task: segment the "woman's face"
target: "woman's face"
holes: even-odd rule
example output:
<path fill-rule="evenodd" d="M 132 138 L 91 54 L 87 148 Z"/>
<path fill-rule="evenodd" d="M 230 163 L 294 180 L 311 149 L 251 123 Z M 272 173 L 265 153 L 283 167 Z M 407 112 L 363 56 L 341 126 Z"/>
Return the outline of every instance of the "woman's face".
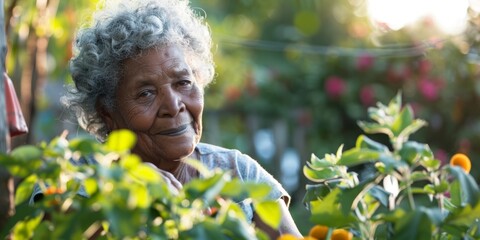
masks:
<path fill-rule="evenodd" d="M 117 108 L 104 118 L 111 130 L 124 128 L 129 129 L 136 133 L 138 140 L 133 152 L 139 155 L 145 161 L 151 162 L 163 170 L 172 171 L 178 166 L 180 159 L 190 155 L 199 141 L 202 133 L 203 89 L 185 52 L 179 47 L 172 45 L 146 51 L 143 55 L 124 61 L 123 72 L 116 94 Z"/>

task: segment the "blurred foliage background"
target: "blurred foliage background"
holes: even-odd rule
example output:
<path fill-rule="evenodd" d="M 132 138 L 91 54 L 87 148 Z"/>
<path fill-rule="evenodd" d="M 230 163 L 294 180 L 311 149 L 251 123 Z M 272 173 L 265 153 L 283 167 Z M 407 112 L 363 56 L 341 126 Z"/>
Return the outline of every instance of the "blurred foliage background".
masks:
<path fill-rule="evenodd" d="M 367 109 L 378 101 L 386 103 L 401 90 L 404 101 L 413 105 L 416 116 L 426 120 L 429 126 L 413 136 L 417 141 L 428 143 L 439 159 L 445 162 L 455 153 L 464 152 L 472 158 L 472 174 L 478 181 L 480 177 L 480 121 L 479 34 L 478 0 L 444 1 L 453 5 L 444 9 L 444 13 L 463 12 L 464 25 L 445 31 L 440 24 L 457 23 L 449 15 L 427 16 L 408 22 L 407 15 L 422 5 L 432 8 L 440 6 L 433 1 L 387 1 L 392 11 L 380 7 L 380 14 L 368 9 L 376 0 L 340 0 L 336 1 L 298 0 L 281 1 L 271 0 L 254 1 L 250 0 L 191 0 L 199 13 L 208 19 L 214 39 L 217 76 L 215 82 L 207 89 L 203 141 L 238 149 L 253 156 L 283 183 L 293 197 L 293 209 L 298 209 L 297 220 L 303 224 L 305 211 L 301 202 L 306 181 L 301 169 L 312 153 L 319 156 L 336 151 L 340 144 L 351 147 L 360 131 L 355 121 L 367 118 Z M 30 131 L 29 135 L 14 138 L 14 146 L 48 140 L 68 129 L 71 137 L 84 133 L 61 107 L 59 99 L 65 83 L 71 81 L 68 68 L 74 30 L 89 17 L 98 4 L 96 0 L 61 1 L 57 0 L 5 0 L 6 27 L 8 44 L 7 71 L 14 82 Z M 403 22 L 386 21 L 398 15 Z M 407 4 L 407 8 L 400 8 L 394 2 Z M 379 141 L 388 141 L 376 136 L 370 136 Z M 299 223 L 301 230 L 309 227 Z"/>

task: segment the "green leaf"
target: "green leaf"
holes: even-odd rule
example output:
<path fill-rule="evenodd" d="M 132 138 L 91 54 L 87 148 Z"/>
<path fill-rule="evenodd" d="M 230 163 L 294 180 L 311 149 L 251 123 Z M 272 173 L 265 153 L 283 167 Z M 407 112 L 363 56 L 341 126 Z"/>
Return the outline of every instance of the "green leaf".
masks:
<path fill-rule="evenodd" d="M 192 228 L 185 232 L 181 232 L 179 236 L 179 239 L 211 239 L 228 240 L 227 236 L 224 235 L 221 227 L 217 224 L 208 219 L 204 221 L 194 225 Z"/>
<path fill-rule="evenodd" d="M 376 150 L 364 149 L 354 148 L 349 150 L 348 150 L 343 153 L 337 164 L 342 165 L 348 166 L 353 166 L 369 162 L 374 162 L 378 160 L 382 153 Z"/>
<path fill-rule="evenodd" d="M 381 143 L 375 141 L 369 138 L 366 135 L 360 134 L 356 141 L 356 148 L 364 148 L 372 150 L 375 150 L 379 152 L 388 152 L 389 150 L 389 148 L 385 145 Z"/>
<path fill-rule="evenodd" d="M 446 168 L 456 179 L 453 184 L 458 181 L 459 192 L 452 191 L 452 194 L 459 194 L 457 196 L 460 200 L 461 207 L 468 203 L 472 206 L 474 206 L 478 203 L 480 196 L 480 191 L 478 186 L 475 180 L 471 175 L 467 173 L 461 168 L 457 166 L 453 166 L 447 165 Z"/>
<path fill-rule="evenodd" d="M 213 172 L 211 171 L 203 164 L 198 160 L 189 158 L 183 160 L 184 162 L 185 163 L 191 166 L 197 170 L 199 172 L 200 176 L 207 178 L 207 177 L 211 177 L 213 174 Z"/>
<path fill-rule="evenodd" d="M 105 144 L 107 150 L 109 151 L 118 152 L 120 153 L 128 151 L 133 148 L 136 142 L 136 135 L 132 132 L 130 130 L 122 129 L 120 130 L 112 131 L 109 135 Z"/>
<path fill-rule="evenodd" d="M 432 223 L 426 213 L 422 211 L 409 211 L 395 223 L 395 234 L 393 239 L 403 240 L 418 239 L 432 239 Z"/>
<path fill-rule="evenodd" d="M 250 182 L 244 182 L 244 184 L 243 184 L 245 188 L 248 192 L 250 197 L 251 198 L 255 200 L 262 200 L 266 198 L 269 194 L 271 191 L 271 187 L 268 185 L 264 183 Z"/>
<path fill-rule="evenodd" d="M 338 176 L 337 171 L 336 172 L 334 168 L 326 168 L 318 171 L 316 170 L 311 169 L 307 166 L 304 166 L 303 171 L 303 172 L 307 179 L 308 179 L 314 182 L 322 182 L 324 181 Z"/>
<path fill-rule="evenodd" d="M 363 198 L 366 193 L 372 186 L 371 182 L 375 179 L 372 178 L 371 179 L 364 181 L 360 184 L 352 188 L 345 188 L 340 194 L 339 201 L 342 212 L 344 215 L 348 215 L 349 212 L 353 209 L 357 208 L 357 205 L 359 201 Z M 362 193 L 364 194 L 359 194 Z"/>
<path fill-rule="evenodd" d="M 43 217 L 43 213 L 38 215 L 32 218 L 29 218 L 25 220 L 17 222 L 17 223 L 13 229 L 12 234 L 12 238 L 15 239 L 30 239 L 33 237 L 34 229 L 36 229 Z"/>
<path fill-rule="evenodd" d="M 278 229 L 281 219 L 281 210 L 278 202 L 276 201 L 264 201 L 260 202 L 254 202 L 254 206 L 255 212 L 262 220 L 266 224 L 274 229 Z"/>
<path fill-rule="evenodd" d="M 224 220 L 221 225 L 224 233 L 229 239 L 248 240 L 255 239 L 255 232 L 250 230 L 249 226 L 237 216 L 232 214 L 227 214 Z"/>
<path fill-rule="evenodd" d="M 218 173 L 213 176 L 209 178 L 203 179 L 194 179 L 188 183 L 184 185 L 184 189 L 187 194 L 188 199 L 201 198 L 208 202 L 212 201 L 215 197 L 219 195 L 225 184 L 229 180 L 225 174 L 226 173 Z"/>
<path fill-rule="evenodd" d="M 357 220 L 351 213 L 344 215 L 340 208 L 339 199 L 341 189 L 337 188 L 332 191 L 323 199 L 310 202 L 311 208 L 311 216 L 310 220 L 314 223 L 323 225 L 331 227 L 344 227 L 352 223 L 355 223 Z"/>
<path fill-rule="evenodd" d="M 75 138 L 69 141 L 69 147 L 70 147 L 72 151 L 78 151 L 84 156 L 93 154 L 93 153 L 101 151 L 101 149 L 99 143 L 95 140 L 90 138 L 86 138 L 78 137 L 80 138 Z"/>
<path fill-rule="evenodd" d="M 383 206 L 388 206 L 388 201 L 390 194 L 390 193 L 386 191 L 381 187 L 377 185 L 376 185 L 369 189 L 368 193 L 373 197 L 379 201 Z"/>
<path fill-rule="evenodd" d="M 402 160 L 410 164 L 415 164 L 415 163 L 423 158 L 433 158 L 433 154 L 430 148 L 427 144 L 420 143 L 413 141 L 408 141 L 403 144 L 401 149 L 398 151 L 400 156 Z"/>
<path fill-rule="evenodd" d="M 308 184 L 306 186 L 306 193 L 304 196 L 303 203 L 309 206 L 309 203 L 316 200 L 321 199 L 327 195 L 330 191 L 331 190 L 328 185 L 325 184 L 325 183 L 322 183 L 318 184 L 314 184 L 316 185 Z"/>
<path fill-rule="evenodd" d="M 84 185 L 83 185 L 86 192 L 90 197 L 94 192 L 96 192 L 98 189 L 98 184 L 96 179 L 92 178 L 89 178 L 84 181 Z"/>
<path fill-rule="evenodd" d="M 380 133 L 385 134 L 390 137 L 394 136 L 393 135 L 392 130 L 387 126 L 380 124 L 376 123 L 372 123 L 363 121 L 358 121 L 357 123 L 358 125 L 365 133 L 374 134 Z"/>
<path fill-rule="evenodd" d="M 397 115 L 391 127 L 392 133 L 393 131 L 394 136 L 399 136 L 402 131 L 412 124 L 413 120 L 413 112 L 412 108 L 408 105 L 407 104 L 401 111 L 399 115 Z"/>
<path fill-rule="evenodd" d="M 480 219 L 480 202 L 476 204 L 474 208 L 473 208 L 469 205 L 466 206 L 460 209 L 455 211 L 448 216 L 446 220 L 446 223 L 458 226 L 464 226 L 469 227 L 474 222 L 479 219 Z"/>
<path fill-rule="evenodd" d="M 15 194 L 15 205 L 19 205 L 19 204 L 29 200 L 32 194 L 34 187 L 34 186 L 37 181 L 38 180 L 36 175 L 30 175 L 20 183 L 17 187 Z"/>
<path fill-rule="evenodd" d="M 41 166 L 43 162 L 42 159 L 42 155 L 43 153 L 41 149 L 35 146 L 25 145 L 26 146 L 21 146 L 13 150 L 10 154 L 10 156 L 2 155 L 0 157 L 0 164 L 4 165 L 12 175 L 20 177 L 26 177 L 31 174 L 37 171 Z"/>
<path fill-rule="evenodd" d="M 307 162 L 308 166 L 311 168 L 316 170 L 320 170 L 320 169 L 334 166 L 334 164 L 332 162 L 328 161 L 324 158 L 323 159 L 319 159 L 318 157 L 313 154 L 311 156 L 310 162 Z"/>
<path fill-rule="evenodd" d="M 224 186 L 220 193 L 220 195 L 236 199 L 237 197 L 239 201 L 248 197 L 248 191 L 245 190 L 243 186 L 243 181 L 242 181 L 237 178 L 235 178 L 230 181 L 227 181 Z"/>
<path fill-rule="evenodd" d="M 25 163 L 36 160 L 41 159 L 42 155 L 42 151 L 38 147 L 29 145 L 25 145 L 14 149 L 10 154 L 11 156 L 17 160 L 23 162 L 21 163 Z"/>

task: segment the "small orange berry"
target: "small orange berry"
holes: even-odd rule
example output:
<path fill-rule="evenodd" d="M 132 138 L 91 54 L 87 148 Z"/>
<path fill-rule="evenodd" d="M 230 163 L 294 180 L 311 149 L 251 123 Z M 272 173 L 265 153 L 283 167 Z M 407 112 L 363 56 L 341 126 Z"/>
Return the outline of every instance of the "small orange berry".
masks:
<path fill-rule="evenodd" d="M 450 165 L 454 166 L 458 166 L 464 169 L 466 173 L 469 173 L 471 169 L 471 162 L 467 155 L 460 153 L 456 153 L 458 154 L 453 155 L 451 159 L 450 160 Z"/>
<path fill-rule="evenodd" d="M 301 239 L 303 240 L 319 240 L 317 238 L 310 236 L 303 236 L 305 237 Z"/>
<path fill-rule="evenodd" d="M 323 240 L 327 238 L 326 237 L 328 233 L 329 228 L 327 226 L 319 225 L 315 225 L 310 229 L 309 236 L 313 237 L 319 240 Z"/>
<path fill-rule="evenodd" d="M 295 236 L 291 234 L 284 234 L 280 236 L 276 239 L 279 240 L 297 240 L 299 239 Z"/>
<path fill-rule="evenodd" d="M 332 232 L 331 239 L 332 240 L 351 240 L 353 238 L 353 234 L 350 232 L 344 229 L 336 229 Z"/>
<path fill-rule="evenodd" d="M 58 194 L 62 194 L 64 191 L 60 188 L 58 188 L 54 186 L 51 186 L 47 188 L 44 193 L 46 195 Z"/>

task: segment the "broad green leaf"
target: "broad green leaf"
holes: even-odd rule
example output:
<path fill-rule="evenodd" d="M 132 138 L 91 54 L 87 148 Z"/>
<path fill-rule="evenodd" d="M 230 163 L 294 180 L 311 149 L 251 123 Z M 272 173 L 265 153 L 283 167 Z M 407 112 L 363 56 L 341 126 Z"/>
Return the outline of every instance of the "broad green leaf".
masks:
<path fill-rule="evenodd" d="M 196 224 L 190 229 L 185 232 L 181 232 L 179 236 L 179 239 L 212 239 L 227 240 L 231 239 L 224 235 L 224 234 L 221 227 L 217 224 L 208 219 L 206 219 L 206 220 L 197 224 Z"/>
<path fill-rule="evenodd" d="M 70 147 L 72 151 L 78 151 L 83 155 L 90 155 L 95 152 L 101 151 L 101 148 L 99 144 L 96 140 L 89 138 L 76 138 L 69 141 L 69 147 Z"/>
<path fill-rule="evenodd" d="M 415 171 L 413 172 L 412 172 L 410 176 L 410 180 L 413 182 L 421 180 L 428 180 L 429 178 L 429 174 L 427 172 L 423 171 Z"/>
<path fill-rule="evenodd" d="M 128 201 L 128 205 L 131 209 L 138 208 L 148 208 L 151 203 L 151 200 L 150 195 L 147 188 L 142 186 L 140 186 L 136 188 L 131 187 L 130 190 L 131 190 L 129 196 Z"/>
<path fill-rule="evenodd" d="M 375 141 L 369 138 L 366 135 L 360 134 L 356 141 L 356 148 L 365 149 L 375 150 L 381 152 L 388 152 L 389 150 L 389 148 L 385 145 L 381 143 Z"/>
<path fill-rule="evenodd" d="M 331 167 L 335 165 L 331 162 L 326 160 L 325 158 L 321 159 L 316 156 L 313 153 L 311 156 L 310 162 L 307 162 L 308 165 L 313 169 L 319 169 L 329 167 Z"/>
<path fill-rule="evenodd" d="M 460 190 L 459 196 L 461 201 L 461 206 L 467 203 L 473 206 L 477 204 L 480 198 L 480 192 L 479 187 L 474 179 L 471 175 L 467 173 L 461 168 L 457 166 L 446 166 L 447 170 L 454 176 L 456 180 L 459 184 Z"/>
<path fill-rule="evenodd" d="M 398 139 L 402 139 L 404 141 L 408 140 L 409 136 L 414 133 L 416 132 L 423 127 L 427 125 L 427 122 L 421 119 L 415 119 L 410 125 L 406 126 L 398 136 Z"/>
<path fill-rule="evenodd" d="M 339 201 L 340 193 L 341 189 L 336 188 L 327 195 L 324 199 L 320 200 L 313 201 L 310 203 L 311 209 L 311 216 L 310 220 L 314 223 L 323 225 L 331 227 L 343 227 L 347 226 L 352 223 L 359 221 L 350 213 L 346 215 L 341 212 Z"/>
<path fill-rule="evenodd" d="M 432 239 L 432 223 L 427 215 L 422 211 L 407 211 L 404 217 L 399 219 L 395 224 L 395 232 L 394 239 L 402 240 L 421 239 Z"/>
<path fill-rule="evenodd" d="M 352 188 L 346 188 L 342 190 L 339 197 L 339 201 L 342 212 L 344 215 L 348 215 L 349 212 L 353 209 L 357 208 L 357 205 L 359 201 L 363 198 L 366 193 L 372 186 L 371 182 L 375 179 L 369 179 L 368 181 L 364 181 L 360 184 Z M 362 193 L 364 194 L 359 194 Z"/>
<path fill-rule="evenodd" d="M 379 158 L 380 161 L 384 168 L 383 173 L 388 174 L 392 172 L 392 171 L 406 166 L 406 164 L 405 162 L 396 160 L 393 156 L 385 154 L 382 154 Z"/>
<path fill-rule="evenodd" d="M 35 146 L 25 145 L 14 149 L 9 155 L 0 155 L 0 164 L 6 167 L 9 172 L 14 176 L 21 177 L 27 177 L 31 174 L 37 172 L 43 164 L 42 157 L 43 153 L 41 149 Z"/>
<path fill-rule="evenodd" d="M 128 154 L 130 155 L 125 156 L 120 159 L 119 163 L 123 168 L 128 169 L 133 169 L 140 165 L 142 161 L 138 155 L 132 154 Z"/>
<path fill-rule="evenodd" d="M 383 188 L 377 185 L 376 185 L 369 189 L 368 193 L 384 206 L 388 207 L 388 201 L 390 194 L 391 193 L 386 192 Z"/>
<path fill-rule="evenodd" d="M 348 166 L 353 166 L 369 162 L 374 162 L 378 160 L 381 155 L 382 154 L 378 151 L 374 150 L 366 149 L 353 148 L 353 149 L 348 150 L 343 153 L 342 156 L 336 164 Z"/>
<path fill-rule="evenodd" d="M 303 171 L 304 174 L 306 178 L 314 182 L 322 182 L 331 178 L 337 177 L 338 175 L 336 171 L 332 168 L 326 168 L 318 171 L 316 170 L 311 169 L 307 166 L 304 166 Z"/>
<path fill-rule="evenodd" d="M 161 177 L 160 173 L 156 171 L 156 170 L 149 166 L 144 164 L 139 164 L 136 168 L 130 169 L 129 173 L 131 174 L 138 179 L 145 182 L 152 183 L 158 182 L 161 181 Z"/>
<path fill-rule="evenodd" d="M 393 134 L 391 129 L 387 126 L 375 123 L 373 123 L 362 121 L 358 121 L 357 124 L 365 133 L 372 134 L 376 134 L 378 133 L 385 134 L 390 137 L 393 137 Z"/>
<path fill-rule="evenodd" d="M 235 178 L 230 181 L 227 181 L 224 186 L 220 193 L 223 197 L 224 196 L 236 199 L 237 198 L 243 199 L 247 197 L 248 196 L 248 192 L 244 189 L 243 185 L 243 181 L 242 181 L 237 178 Z"/>
<path fill-rule="evenodd" d="M 33 236 L 34 230 L 38 225 L 41 221 L 43 217 L 43 214 L 38 214 L 40 215 L 30 218 L 29 218 L 23 221 L 19 221 L 15 226 L 13 229 L 12 238 L 15 239 L 31 239 Z"/>
<path fill-rule="evenodd" d="M 200 176 L 207 178 L 207 177 L 211 177 L 213 174 L 213 172 L 211 171 L 203 164 L 198 160 L 190 158 L 182 160 L 185 161 L 183 162 L 191 166 L 197 170 L 199 172 Z"/>
<path fill-rule="evenodd" d="M 429 158 L 433 158 L 433 154 L 427 144 L 420 143 L 413 141 L 408 141 L 404 143 L 403 142 L 402 148 L 398 151 L 400 156 L 402 160 L 410 164 L 414 164 L 418 161 L 425 157 Z"/>
<path fill-rule="evenodd" d="M 479 219 L 480 219 L 480 202 L 476 204 L 474 208 L 471 207 L 471 205 L 467 205 L 464 207 L 455 211 L 448 216 L 446 220 L 446 223 L 458 226 L 465 226 L 469 227 L 472 223 Z"/>
<path fill-rule="evenodd" d="M 255 232 L 251 230 L 247 224 L 239 218 L 236 216 L 231 214 L 227 214 L 224 220 L 221 224 L 224 233 L 229 239 L 248 240 L 255 239 Z"/>
<path fill-rule="evenodd" d="M 221 191 L 223 187 L 228 180 L 224 174 L 218 173 L 209 178 L 201 179 L 194 179 L 188 183 L 184 185 L 184 189 L 187 194 L 188 199 L 192 200 L 196 198 L 201 198 L 209 202 L 213 200 Z"/>
<path fill-rule="evenodd" d="M 321 184 L 317 184 L 311 185 L 313 184 L 307 184 L 306 187 L 306 192 L 303 199 L 303 203 L 308 206 L 311 201 L 314 201 L 322 198 L 326 196 L 331 190 L 328 185 L 327 185 L 323 183 L 319 183 Z"/>
<path fill-rule="evenodd" d="M 278 229 L 281 219 L 281 210 L 279 205 L 277 201 L 264 201 L 260 202 L 254 202 L 254 206 L 255 212 L 262 220 L 266 224 L 274 229 Z"/>
<path fill-rule="evenodd" d="M 84 188 L 87 194 L 91 196 L 92 194 L 98 190 L 98 185 L 97 180 L 96 180 L 93 178 L 87 178 L 84 182 Z"/>
<path fill-rule="evenodd" d="M 130 130 L 122 129 L 120 130 L 112 131 L 109 135 L 105 144 L 106 149 L 109 151 L 118 152 L 120 153 L 128 151 L 133 148 L 136 142 L 136 135 L 132 132 Z"/>
<path fill-rule="evenodd" d="M 36 175 L 30 175 L 19 184 L 16 189 L 15 196 L 15 205 L 19 205 L 19 204 L 29 200 L 29 199 L 32 195 L 33 190 L 34 186 L 37 181 L 38 180 Z"/>
<path fill-rule="evenodd" d="M 229 197 L 236 201 L 241 201 L 249 197 L 256 200 L 260 201 L 266 198 L 271 191 L 271 187 L 267 184 L 251 182 L 245 182 L 237 178 L 235 178 L 230 181 L 227 181 L 224 186 L 220 193 L 223 196 Z"/>
<path fill-rule="evenodd" d="M 268 185 L 264 183 L 248 182 L 244 182 L 244 186 L 247 191 L 248 191 L 249 195 L 252 199 L 258 200 L 262 200 L 266 198 L 271 191 L 271 187 Z"/>
<path fill-rule="evenodd" d="M 402 131 L 410 125 L 412 124 L 413 120 L 413 111 L 410 106 L 406 105 L 401 111 L 399 115 L 397 115 L 391 127 L 392 133 L 393 131 L 394 136 L 399 136 Z"/>

